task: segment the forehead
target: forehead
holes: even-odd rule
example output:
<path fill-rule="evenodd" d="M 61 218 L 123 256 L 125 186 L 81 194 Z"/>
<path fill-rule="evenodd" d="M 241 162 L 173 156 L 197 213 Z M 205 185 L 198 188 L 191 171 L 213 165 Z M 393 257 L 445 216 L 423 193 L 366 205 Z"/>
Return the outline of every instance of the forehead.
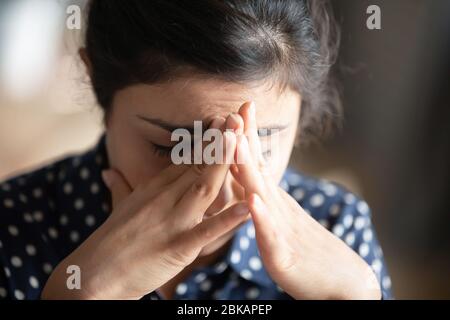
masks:
<path fill-rule="evenodd" d="M 258 120 L 274 121 L 278 118 L 288 117 L 300 106 L 300 97 L 298 93 L 287 87 L 282 93 L 277 86 L 265 83 L 248 85 L 227 82 L 216 79 L 202 79 L 194 77 L 190 78 L 185 77 L 176 79 L 166 83 L 154 85 L 139 84 L 125 88 L 116 94 L 115 104 L 127 104 L 127 112 L 136 113 L 178 123 L 185 123 L 196 120 L 205 120 L 217 116 L 225 117 L 233 112 L 237 112 L 242 104 L 247 101 L 254 101 L 256 106 Z"/>

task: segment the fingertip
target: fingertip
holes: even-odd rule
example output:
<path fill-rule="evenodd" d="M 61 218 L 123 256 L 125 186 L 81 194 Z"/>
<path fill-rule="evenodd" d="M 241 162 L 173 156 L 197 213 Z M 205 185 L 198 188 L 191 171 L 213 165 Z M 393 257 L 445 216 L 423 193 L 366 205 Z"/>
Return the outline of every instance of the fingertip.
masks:
<path fill-rule="evenodd" d="M 249 113 L 251 108 L 254 107 L 254 102 L 253 100 L 249 100 L 245 102 L 241 105 L 241 106 L 239 110 L 239 114 L 242 114 Z"/>
<path fill-rule="evenodd" d="M 111 170 L 102 170 L 101 175 L 104 182 L 106 186 L 110 189 L 112 184 L 113 176 Z"/>
<path fill-rule="evenodd" d="M 223 127 L 225 123 L 226 119 L 222 117 L 215 117 L 211 122 L 209 128 L 220 129 L 220 130 L 224 128 Z"/>
<path fill-rule="evenodd" d="M 243 202 L 242 202 L 238 204 L 233 208 L 233 213 L 238 216 L 245 216 L 249 213 L 249 209 L 247 203 Z"/>
<path fill-rule="evenodd" d="M 233 164 L 230 166 L 230 170 L 232 174 L 236 177 L 239 175 L 239 170 L 237 166 L 235 165 L 237 164 Z"/>
<path fill-rule="evenodd" d="M 229 115 L 226 120 L 226 126 L 225 124 L 226 129 L 230 129 L 232 130 L 238 135 L 242 134 L 244 130 L 244 122 L 242 118 L 239 114 L 233 113 Z"/>
<path fill-rule="evenodd" d="M 252 129 L 252 128 L 256 126 L 256 111 L 255 102 L 253 101 L 248 101 L 240 108 L 239 113 L 241 116 L 243 120 L 244 124 L 244 130 L 248 135 L 247 131 Z"/>

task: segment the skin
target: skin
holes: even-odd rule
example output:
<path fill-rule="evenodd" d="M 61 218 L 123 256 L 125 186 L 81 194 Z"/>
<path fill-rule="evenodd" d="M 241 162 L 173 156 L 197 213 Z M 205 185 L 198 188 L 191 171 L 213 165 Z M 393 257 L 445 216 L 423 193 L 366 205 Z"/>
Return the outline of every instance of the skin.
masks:
<path fill-rule="evenodd" d="M 278 184 L 287 166 L 296 135 L 301 98 L 297 92 L 288 88 L 281 93 L 277 87 L 265 83 L 244 85 L 188 74 L 163 84 L 153 85 L 134 85 L 117 92 L 106 124 L 107 150 L 112 169 L 104 173 L 104 179 L 113 196 L 113 213 L 101 227 L 55 269 L 43 291 L 43 298 L 136 299 L 157 288 L 167 299 L 172 297 L 176 286 L 196 267 L 210 264 L 225 252 L 236 229 L 249 218 L 254 220 L 256 237 L 263 263 L 273 280 L 295 299 L 378 299 L 382 296 L 378 285 L 366 285 L 377 280 L 368 265 L 345 244 L 308 215 Z M 154 145 L 171 146 L 169 127 L 192 127 L 194 120 L 202 120 L 207 128 L 211 124 L 222 131 L 229 130 L 226 137 L 233 142 L 226 150 L 227 157 L 245 159 L 242 164 L 188 165 L 174 166 L 169 156 L 154 151 Z M 76 293 L 65 290 L 65 266 L 77 263 L 83 271 L 83 289 Z M 257 129 L 279 128 L 271 137 L 259 137 Z M 263 145 L 269 138 L 276 142 L 277 149 L 268 150 Z M 162 240 L 148 248 L 149 238 Z M 246 213 L 241 215 L 233 214 L 238 209 Z M 101 263 L 101 257 L 108 259 L 108 263 Z M 268 151 L 272 152 L 271 157 L 265 157 Z M 126 243 L 118 249 L 117 243 Z"/>

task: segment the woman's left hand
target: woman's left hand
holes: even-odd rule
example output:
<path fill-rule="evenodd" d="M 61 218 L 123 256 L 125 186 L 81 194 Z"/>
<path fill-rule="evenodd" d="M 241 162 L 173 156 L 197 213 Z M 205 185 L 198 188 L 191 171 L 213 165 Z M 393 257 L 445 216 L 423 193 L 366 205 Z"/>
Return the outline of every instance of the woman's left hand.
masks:
<path fill-rule="evenodd" d="M 262 261 L 268 273 L 281 289 L 295 299 L 381 299 L 381 291 L 375 275 L 366 262 L 342 241 L 330 232 L 303 210 L 296 200 L 278 186 L 277 182 L 266 172 L 261 154 L 259 137 L 257 131 L 254 105 L 246 103 L 241 108 L 238 113 L 242 118 L 244 134 L 238 138 L 237 154 L 239 158 L 239 162 L 231 167 L 231 171 L 236 180 L 243 186 L 255 228 L 257 242 Z"/>

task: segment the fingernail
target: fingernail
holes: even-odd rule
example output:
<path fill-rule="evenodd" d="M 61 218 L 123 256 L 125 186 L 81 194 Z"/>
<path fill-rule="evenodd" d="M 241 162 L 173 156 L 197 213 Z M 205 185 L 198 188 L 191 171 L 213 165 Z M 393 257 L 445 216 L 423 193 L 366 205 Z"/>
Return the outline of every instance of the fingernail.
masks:
<path fill-rule="evenodd" d="M 217 117 L 213 119 L 210 125 L 210 128 L 219 129 L 220 129 L 225 122 L 225 119 L 222 117 Z"/>
<path fill-rule="evenodd" d="M 107 187 L 110 188 L 112 181 L 112 177 L 109 170 L 104 170 L 101 172 L 102 178 Z"/>
<path fill-rule="evenodd" d="M 232 113 L 234 114 L 229 115 L 229 119 L 227 125 L 227 127 L 232 126 L 234 131 L 236 135 L 239 135 L 243 133 L 243 129 L 241 125 L 240 116 L 236 114 Z M 237 128 L 234 128 L 235 127 Z"/>
<path fill-rule="evenodd" d="M 236 205 L 234 209 L 233 208 L 233 213 L 236 215 L 245 215 L 249 213 L 249 211 L 248 207 L 245 203 L 241 203 L 237 205 Z"/>

